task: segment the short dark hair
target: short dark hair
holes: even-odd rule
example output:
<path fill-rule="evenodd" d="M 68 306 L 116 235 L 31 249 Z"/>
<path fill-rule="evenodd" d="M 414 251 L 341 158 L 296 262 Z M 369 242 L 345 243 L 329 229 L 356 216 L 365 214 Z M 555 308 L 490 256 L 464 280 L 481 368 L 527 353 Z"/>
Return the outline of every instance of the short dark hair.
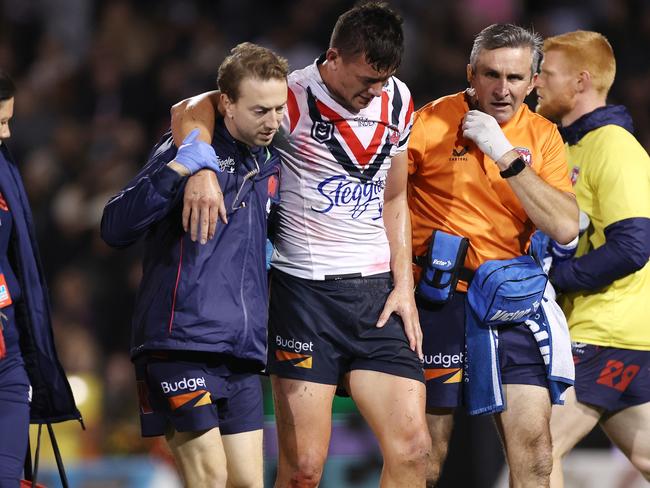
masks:
<path fill-rule="evenodd" d="M 288 63 L 286 59 L 277 55 L 268 49 L 249 42 L 245 42 L 235 46 L 219 67 L 217 81 L 219 90 L 226 95 L 233 101 L 237 101 L 240 94 L 240 83 L 247 77 L 263 80 L 275 79 L 286 80 L 288 72 Z"/>
<path fill-rule="evenodd" d="M 365 61 L 376 70 L 380 72 L 395 70 L 400 66 L 404 47 L 404 37 L 402 27 L 403 19 L 384 3 L 369 2 L 352 8 L 340 16 L 335 25 L 330 40 L 330 48 L 336 48 L 343 58 L 348 58 L 361 54 L 365 55 Z"/>
<path fill-rule="evenodd" d="M 470 57 L 470 64 L 473 70 L 475 70 L 478 57 L 482 50 L 493 50 L 506 47 L 511 48 L 528 47 L 531 51 L 532 58 L 531 69 L 531 77 L 538 69 L 541 58 L 542 42 L 542 38 L 540 34 L 534 32 L 513 24 L 492 24 L 484 29 L 475 37 Z"/>
<path fill-rule="evenodd" d="M 13 82 L 9 76 L 4 72 L 0 70 L 0 101 L 4 101 L 13 98 L 15 93 L 15 86 Z"/>

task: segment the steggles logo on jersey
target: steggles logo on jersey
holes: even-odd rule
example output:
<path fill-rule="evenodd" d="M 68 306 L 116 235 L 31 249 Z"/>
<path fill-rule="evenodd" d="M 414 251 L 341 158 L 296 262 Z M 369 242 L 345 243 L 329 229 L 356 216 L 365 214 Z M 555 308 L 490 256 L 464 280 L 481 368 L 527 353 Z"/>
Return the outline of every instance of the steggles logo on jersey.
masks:
<path fill-rule="evenodd" d="M 231 157 L 225 158 L 227 159 L 222 159 L 217 156 L 217 164 L 221 172 L 226 172 L 231 174 L 235 172 L 235 160 Z"/>
<path fill-rule="evenodd" d="M 321 121 L 314 121 L 311 131 L 311 135 L 313 139 L 320 143 L 324 143 L 328 141 L 332 138 L 334 128 L 333 124 L 327 122 Z"/>
<path fill-rule="evenodd" d="M 381 195 L 382 196 L 385 183 L 385 179 L 378 179 L 374 181 L 363 182 L 359 182 L 348 179 L 345 175 L 336 175 L 322 181 L 317 188 L 319 194 L 323 196 L 327 201 L 324 207 L 319 208 L 312 206 L 311 209 L 319 213 L 328 213 L 335 207 L 343 207 L 347 209 L 353 219 L 357 219 L 372 207 L 374 209 L 376 204 L 377 214 L 373 218 L 377 219 L 382 217 L 383 208 Z"/>
<path fill-rule="evenodd" d="M 277 349 L 275 354 L 277 361 L 290 362 L 293 366 L 302 368 L 311 369 L 313 361 L 311 355 L 301 354 L 304 352 L 313 352 L 313 342 L 303 342 L 293 339 L 286 339 L 276 334 L 276 346 L 291 350 L 289 351 Z"/>

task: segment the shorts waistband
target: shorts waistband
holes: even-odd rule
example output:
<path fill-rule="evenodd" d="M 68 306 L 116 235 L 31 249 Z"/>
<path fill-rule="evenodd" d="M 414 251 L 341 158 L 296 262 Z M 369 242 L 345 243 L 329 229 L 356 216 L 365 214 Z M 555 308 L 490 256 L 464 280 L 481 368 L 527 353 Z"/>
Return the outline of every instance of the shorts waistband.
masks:
<path fill-rule="evenodd" d="M 315 289 L 321 289 L 334 290 L 344 288 L 356 288 L 361 287 L 374 289 L 379 288 L 392 287 L 393 282 L 391 272 L 383 272 L 364 276 L 360 273 L 356 273 L 340 275 L 327 275 L 327 279 L 312 279 L 297 277 L 280 270 L 272 269 L 271 274 L 271 287 L 275 279 L 282 282 L 289 283 L 293 282 L 300 283 Z"/>
<path fill-rule="evenodd" d="M 386 272 L 370 275 L 365 276 L 361 272 L 357 273 L 352 273 L 336 275 L 324 275 L 324 281 L 336 281 L 352 279 L 390 279 L 392 276 L 391 272 Z"/>

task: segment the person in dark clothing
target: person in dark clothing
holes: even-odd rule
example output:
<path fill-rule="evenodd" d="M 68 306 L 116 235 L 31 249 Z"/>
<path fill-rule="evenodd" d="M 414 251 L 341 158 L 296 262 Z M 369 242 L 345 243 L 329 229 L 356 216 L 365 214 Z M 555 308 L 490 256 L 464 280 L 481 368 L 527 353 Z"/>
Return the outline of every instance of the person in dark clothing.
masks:
<path fill-rule="evenodd" d="M 7 75 L 0 72 L 0 451 L 0 488 L 17 488 L 20 484 L 27 451 L 30 423 L 46 424 L 74 419 L 81 420 L 69 385 L 54 349 L 48 296 L 37 247 L 31 212 L 20 175 L 5 142 L 11 135 L 9 123 L 13 115 L 15 86 Z"/>
<path fill-rule="evenodd" d="M 177 150 L 169 131 L 154 149 L 147 165 L 126 187 L 106 204 L 102 221 L 102 237 L 110 246 L 125 247 L 145 236 L 143 275 L 134 311 L 131 354 L 135 363 L 143 436 L 165 435 L 187 486 L 233 486 L 262 487 L 262 392 L 258 374 L 265 366 L 268 291 L 266 265 L 267 209 L 279 194 L 279 154 L 270 144 L 282 118 L 287 100 L 287 61 L 268 50 L 248 42 L 235 47 L 219 68 L 218 80 L 223 114 L 217 116 L 211 145 L 197 139 L 199 130 L 192 131 Z M 216 172 L 226 206 L 225 223 L 208 243 L 195 242 L 182 225 L 183 193 L 187 177 L 204 168 Z"/>

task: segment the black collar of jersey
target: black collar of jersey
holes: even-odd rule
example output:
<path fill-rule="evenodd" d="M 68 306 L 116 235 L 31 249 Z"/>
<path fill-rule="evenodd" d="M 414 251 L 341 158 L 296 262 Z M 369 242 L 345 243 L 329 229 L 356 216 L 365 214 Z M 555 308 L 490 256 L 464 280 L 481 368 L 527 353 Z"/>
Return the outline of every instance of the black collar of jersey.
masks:
<path fill-rule="evenodd" d="M 565 127 L 559 127 L 560 132 L 564 141 L 571 145 L 577 144 L 588 132 L 607 125 L 616 125 L 622 127 L 632 134 L 634 133 L 634 128 L 632 119 L 625 106 L 619 105 L 608 105 L 596 109 L 582 116 L 571 124 Z"/>

